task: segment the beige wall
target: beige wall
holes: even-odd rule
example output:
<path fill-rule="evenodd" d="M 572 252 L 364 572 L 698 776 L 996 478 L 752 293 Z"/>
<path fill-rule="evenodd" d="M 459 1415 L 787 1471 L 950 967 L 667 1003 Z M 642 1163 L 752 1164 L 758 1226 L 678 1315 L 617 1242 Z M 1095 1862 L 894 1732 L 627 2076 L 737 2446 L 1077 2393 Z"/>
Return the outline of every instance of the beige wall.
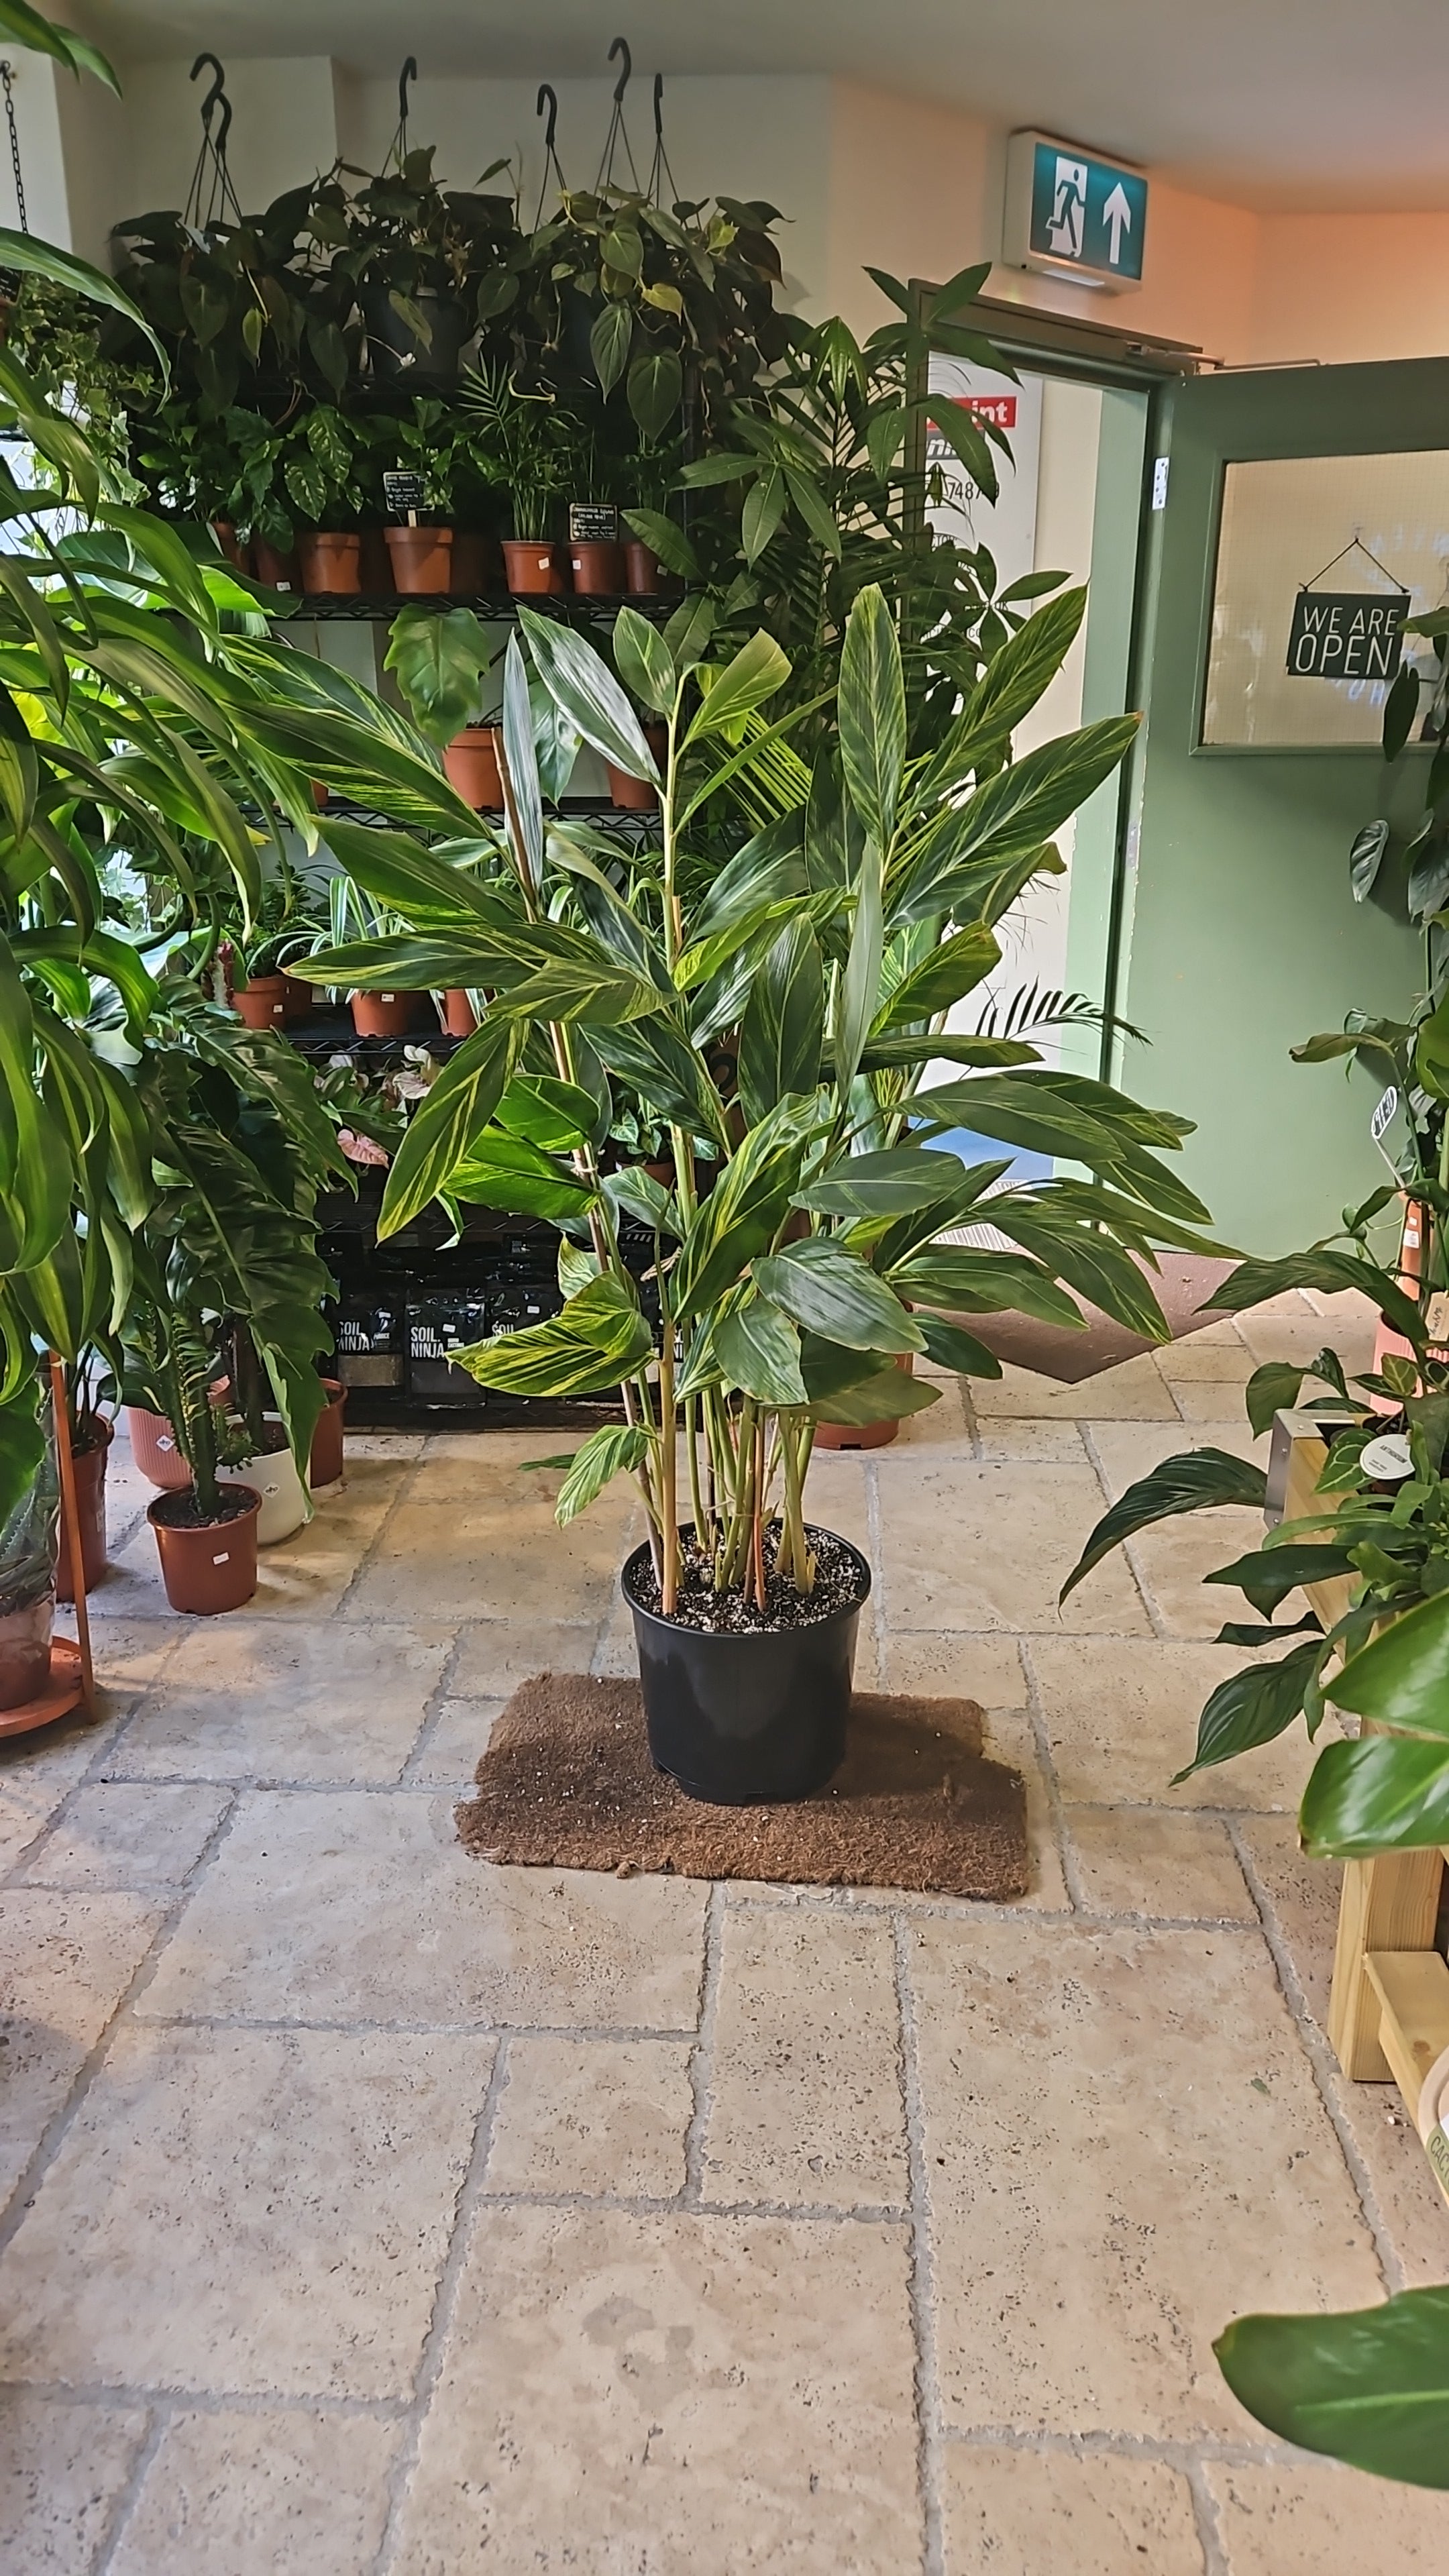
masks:
<path fill-rule="evenodd" d="M 1254 288 L 1250 354 L 1257 360 L 1317 359 L 1326 363 L 1449 354 L 1449 212 L 1435 213 L 1279 215 L 1263 219 Z"/>

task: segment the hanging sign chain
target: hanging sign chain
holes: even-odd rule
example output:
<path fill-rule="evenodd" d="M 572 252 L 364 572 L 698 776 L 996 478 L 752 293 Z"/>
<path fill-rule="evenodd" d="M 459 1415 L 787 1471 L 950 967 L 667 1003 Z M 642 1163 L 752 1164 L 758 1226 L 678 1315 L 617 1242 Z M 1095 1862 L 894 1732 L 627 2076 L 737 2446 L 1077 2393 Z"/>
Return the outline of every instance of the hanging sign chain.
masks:
<path fill-rule="evenodd" d="M 3 86 L 6 118 L 10 145 L 19 230 L 27 235 L 30 230 L 27 213 L 13 92 L 13 74 L 11 62 L 4 60 L 0 62 L 0 82 Z"/>

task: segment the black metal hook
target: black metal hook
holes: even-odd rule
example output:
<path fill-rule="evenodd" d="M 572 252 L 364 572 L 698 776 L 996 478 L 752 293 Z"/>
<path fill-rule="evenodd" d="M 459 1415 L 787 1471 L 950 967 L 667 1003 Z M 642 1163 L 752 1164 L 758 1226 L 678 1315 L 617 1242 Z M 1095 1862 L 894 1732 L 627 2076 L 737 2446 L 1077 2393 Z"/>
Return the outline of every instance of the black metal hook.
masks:
<path fill-rule="evenodd" d="M 409 55 L 405 60 L 400 73 L 398 94 L 400 124 L 405 129 L 408 119 L 408 90 L 410 83 L 418 78 L 418 65 L 416 57 Z"/>
<path fill-rule="evenodd" d="M 539 88 L 536 101 L 536 117 L 544 114 L 545 100 L 548 104 L 548 119 L 545 135 L 545 155 L 553 156 L 555 149 L 555 136 L 558 111 L 557 94 L 550 83 L 542 82 Z"/>
<path fill-rule="evenodd" d="M 662 143 L 662 100 L 664 88 L 664 75 L 656 71 L 653 84 L 653 116 L 656 144 Z"/>
<path fill-rule="evenodd" d="M 218 154 L 224 156 L 227 136 L 234 111 L 224 91 L 224 66 L 213 52 L 198 53 L 188 77 L 194 82 L 204 68 L 210 67 L 214 75 L 213 85 L 201 103 L 201 116 L 205 133 L 210 140 L 212 113 L 219 103 L 222 110 L 222 119 L 215 145 Z"/>
<path fill-rule="evenodd" d="M 616 83 L 613 94 L 615 108 L 621 108 L 626 90 L 632 76 L 632 59 L 630 45 L 624 37 L 620 36 L 614 39 L 609 49 L 608 60 L 611 64 L 616 57 L 622 55 L 624 67 Z"/>

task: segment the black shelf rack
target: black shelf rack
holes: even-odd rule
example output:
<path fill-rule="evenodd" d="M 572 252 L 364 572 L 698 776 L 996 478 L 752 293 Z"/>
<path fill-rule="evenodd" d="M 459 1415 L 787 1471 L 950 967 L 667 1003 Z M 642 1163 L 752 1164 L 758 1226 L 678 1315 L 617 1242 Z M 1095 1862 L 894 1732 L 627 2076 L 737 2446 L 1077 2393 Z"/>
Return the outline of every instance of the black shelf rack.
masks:
<path fill-rule="evenodd" d="M 482 623 L 514 623 L 521 605 L 564 622 L 612 623 L 625 605 L 653 623 L 666 622 L 683 602 L 685 594 L 594 596 L 563 594 L 460 596 L 456 594 L 277 593 L 287 605 L 270 613 L 276 623 L 315 621 L 321 623 L 389 623 L 404 609 L 413 608 L 440 614 L 459 608 L 471 609 Z"/>

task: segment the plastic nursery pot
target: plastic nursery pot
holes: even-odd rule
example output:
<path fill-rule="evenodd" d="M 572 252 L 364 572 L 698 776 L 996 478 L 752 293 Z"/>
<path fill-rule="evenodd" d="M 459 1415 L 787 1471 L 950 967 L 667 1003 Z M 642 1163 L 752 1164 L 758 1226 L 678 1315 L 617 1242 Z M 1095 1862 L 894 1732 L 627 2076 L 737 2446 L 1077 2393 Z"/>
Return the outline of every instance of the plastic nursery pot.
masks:
<path fill-rule="evenodd" d="M 569 554 L 574 591 L 581 596 L 615 597 L 621 594 L 625 586 L 625 572 L 623 550 L 617 542 L 592 540 L 571 540 Z"/>
<path fill-rule="evenodd" d="M 308 1483 L 314 1491 L 341 1480 L 344 1470 L 344 1420 L 347 1396 L 347 1388 L 339 1380 L 325 1378 L 321 1381 L 329 1400 L 314 1429 L 309 1456 Z"/>
<path fill-rule="evenodd" d="M 565 570 L 568 549 L 550 540 L 538 541 L 504 540 L 502 545 L 508 590 L 514 595 L 566 595 L 568 587 Z"/>
<path fill-rule="evenodd" d="M 254 1595 L 257 1582 L 257 1528 L 262 1502 L 255 1490 L 235 1484 L 223 1493 L 223 1518 L 199 1521 L 191 1490 L 160 1495 L 148 1508 L 147 1517 L 155 1536 L 166 1595 L 173 1610 L 198 1615 L 215 1615 L 240 1607 Z"/>
<path fill-rule="evenodd" d="M 657 810 L 659 801 L 657 790 L 649 781 L 636 778 L 606 762 L 612 804 L 617 810 L 648 812 Z M 667 728 L 653 721 L 644 723 L 643 729 L 658 768 L 662 766 L 667 750 Z"/>
<path fill-rule="evenodd" d="M 411 1033 L 423 996 L 416 992 L 359 992 L 352 993 L 350 1005 L 354 1028 L 359 1037 L 399 1038 Z"/>
<path fill-rule="evenodd" d="M 871 1590 L 871 1568 L 858 1551 L 841 1540 L 857 1572 L 857 1598 L 815 1623 L 786 1629 L 720 1634 L 689 1628 L 642 1607 L 635 1591 L 650 1560 L 647 1541 L 633 1552 L 622 1569 L 621 1588 L 633 1618 L 651 1761 L 692 1798 L 723 1805 L 790 1801 L 810 1796 L 831 1778 L 844 1756 L 859 1614 Z"/>
<path fill-rule="evenodd" d="M 385 534 L 395 587 L 400 595 L 427 595 L 446 594 L 450 588 L 453 533 L 450 528 L 401 526 L 387 528 Z"/>
<path fill-rule="evenodd" d="M 461 1038 L 471 1035 L 478 1027 L 478 1020 L 468 990 L 464 988 L 448 988 L 443 994 L 443 1021 L 445 1033 L 450 1036 Z"/>
<path fill-rule="evenodd" d="M 49 1686 L 55 1593 L 47 1591 L 39 1600 L 0 1615 L 0 1711 L 14 1709 L 42 1696 Z"/>
<path fill-rule="evenodd" d="M 73 1451 L 73 1466 L 81 1541 L 82 1568 L 86 1593 L 94 1591 L 104 1577 L 107 1561 L 105 1482 L 108 1451 L 113 1437 L 113 1426 L 104 1416 L 90 1415 L 81 1423 Z M 75 1597 L 68 1530 L 63 1516 L 59 1519 L 55 1583 L 56 1600 L 70 1604 Z"/>
<path fill-rule="evenodd" d="M 477 811 L 502 811 L 504 802 L 497 752 L 496 728 L 490 725 L 469 725 L 446 745 L 443 756 L 445 774 L 464 801 Z"/>
<path fill-rule="evenodd" d="M 249 1029 L 267 1029 L 281 1026 L 287 1015 L 286 979 L 280 972 L 272 975 L 249 979 L 245 985 L 233 991 L 231 1007 Z"/>
<path fill-rule="evenodd" d="M 284 553 L 260 537 L 253 537 L 252 550 L 258 582 L 283 591 L 297 590 L 300 585 L 300 573 L 296 553 Z"/>
<path fill-rule="evenodd" d="M 385 532 L 380 525 L 360 530 L 360 566 L 363 592 L 370 597 L 387 596 L 393 586 L 391 562 L 386 542 Z"/>
<path fill-rule="evenodd" d="M 450 587 L 451 596 L 468 599 L 488 596 L 492 587 L 495 562 L 493 541 L 485 531 L 456 529 L 453 533 Z"/>
<path fill-rule="evenodd" d="M 304 591 L 316 595 L 358 595 L 362 587 L 361 564 L 362 546 L 360 532 L 317 531 L 298 538 L 298 555 Z"/>
<path fill-rule="evenodd" d="M 244 571 L 249 569 L 248 552 L 239 539 L 234 522 L 225 518 L 216 518 L 210 524 L 223 554 L 234 567 Z"/>
<path fill-rule="evenodd" d="M 630 596 L 655 596 L 677 587 L 673 577 L 667 574 L 654 550 L 641 540 L 635 538 L 624 541 L 625 579 L 624 587 Z"/>
<path fill-rule="evenodd" d="M 172 1425 L 164 1416 L 131 1404 L 125 1408 L 134 1461 L 139 1472 L 152 1484 L 166 1491 L 174 1491 L 189 1487 L 191 1474 L 178 1445 Z"/>
<path fill-rule="evenodd" d="M 225 1488 L 256 1493 L 260 1498 L 260 1510 L 256 1525 L 256 1544 L 265 1548 L 293 1535 L 307 1518 L 307 1493 L 288 1445 L 275 1450 L 254 1455 L 235 1468 L 218 1468 L 218 1482 Z"/>
<path fill-rule="evenodd" d="M 314 988 L 307 981 L 284 971 L 281 979 L 283 987 L 283 1023 L 291 1023 L 310 1017 L 314 1007 Z"/>

